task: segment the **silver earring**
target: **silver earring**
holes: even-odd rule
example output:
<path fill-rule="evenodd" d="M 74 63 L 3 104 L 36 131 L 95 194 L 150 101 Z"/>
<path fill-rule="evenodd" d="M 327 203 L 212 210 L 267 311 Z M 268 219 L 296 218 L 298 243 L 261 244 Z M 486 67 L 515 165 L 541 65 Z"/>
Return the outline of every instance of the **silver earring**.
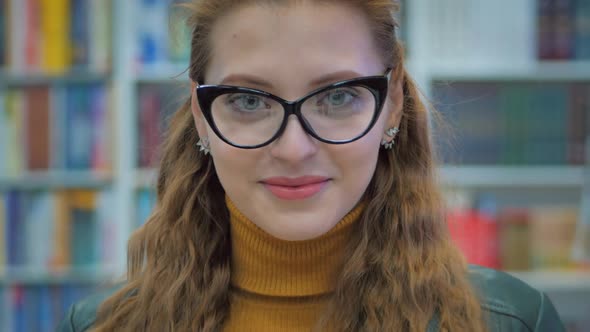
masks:
<path fill-rule="evenodd" d="M 206 156 L 207 155 L 210 153 L 210 143 L 208 139 L 209 138 L 201 138 L 197 143 L 198 148 L 199 146 L 199 151 L 203 152 Z"/>
<path fill-rule="evenodd" d="M 392 139 L 390 141 L 386 140 L 387 139 L 382 140 L 381 144 L 386 150 L 390 150 L 394 147 L 395 143 L 395 138 L 399 132 L 399 128 L 395 127 L 389 129 L 384 133 Z"/>

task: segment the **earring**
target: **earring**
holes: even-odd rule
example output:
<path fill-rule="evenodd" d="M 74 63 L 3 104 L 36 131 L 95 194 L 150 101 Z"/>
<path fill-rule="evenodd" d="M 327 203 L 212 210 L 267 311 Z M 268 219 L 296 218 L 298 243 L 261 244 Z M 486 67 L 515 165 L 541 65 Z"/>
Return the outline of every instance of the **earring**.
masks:
<path fill-rule="evenodd" d="M 392 139 L 389 141 L 385 139 L 381 142 L 381 144 L 384 148 L 384 149 L 388 150 L 392 149 L 395 144 L 395 138 L 399 132 L 399 128 L 395 127 L 388 129 L 385 133 L 385 134 Z"/>
<path fill-rule="evenodd" d="M 199 151 L 203 152 L 206 156 L 207 155 L 210 153 L 210 143 L 208 139 L 209 138 L 202 138 L 201 140 L 200 138 L 196 145 L 199 147 Z"/>

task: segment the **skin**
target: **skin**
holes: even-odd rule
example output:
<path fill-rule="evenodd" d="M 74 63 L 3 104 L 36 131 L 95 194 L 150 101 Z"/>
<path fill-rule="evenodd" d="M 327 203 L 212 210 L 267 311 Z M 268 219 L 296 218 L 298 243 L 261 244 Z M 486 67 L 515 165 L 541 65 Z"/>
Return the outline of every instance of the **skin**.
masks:
<path fill-rule="evenodd" d="M 291 116 L 284 134 L 268 146 L 252 150 L 234 148 L 220 140 L 206 123 L 199 108 L 193 82 L 192 110 L 199 136 L 208 138 L 216 171 L 226 193 L 240 211 L 261 229 L 276 238 L 289 241 L 300 241 L 320 237 L 334 227 L 361 199 L 374 173 L 382 139 L 389 139 L 384 133 L 387 129 L 398 125 L 402 106 L 402 94 L 400 84 L 392 81 L 389 88 L 388 99 L 377 123 L 367 135 L 352 143 L 341 145 L 324 144 L 307 135 L 295 117 Z M 288 100 L 295 100 L 317 88 L 339 81 L 356 77 L 382 74 L 386 67 L 375 48 L 369 26 L 363 13 L 347 6 L 336 4 L 316 4 L 306 2 L 295 5 L 277 7 L 253 5 L 233 10 L 215 23 L 212 33 L 212 57 L 205 74 L 205 84 L 230 84 L 264 90 Z M 260 181 L 275 176 L 297 177 L 306 175 L 324 176 L 331 179 L 323 190 L 308 199 L 291 201 L 276 198 Z"/>

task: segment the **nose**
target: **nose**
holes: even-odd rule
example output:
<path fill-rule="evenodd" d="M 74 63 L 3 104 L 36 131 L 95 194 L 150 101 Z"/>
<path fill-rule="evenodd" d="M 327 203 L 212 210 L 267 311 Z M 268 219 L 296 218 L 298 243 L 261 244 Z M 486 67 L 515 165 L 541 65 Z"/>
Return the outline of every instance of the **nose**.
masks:
<path fill-rule="evenodd" d="M 291 163 L 296 163 L 307 160 L 316 153 L 318 148 L 317 141 L 306 132 L 295 115 L 291 115 L 288 120 L 286 128 L 278 139 L 271 144 L 270 150 L 273 157 Z"/>

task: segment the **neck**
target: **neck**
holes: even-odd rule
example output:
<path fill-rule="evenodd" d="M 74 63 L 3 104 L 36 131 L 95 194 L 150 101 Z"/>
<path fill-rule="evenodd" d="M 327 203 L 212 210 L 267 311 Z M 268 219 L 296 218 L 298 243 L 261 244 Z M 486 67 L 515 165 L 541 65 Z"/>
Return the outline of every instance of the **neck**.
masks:
<path fill-rule="evenodd" d="M 251 293 L 270 296 L 293 297 L 323 295 L 333 292 L 339 274 L 342 268 L 347 245 L 350 241 L 355 222 L 359 219 L 365 204 L 360 204 L 351 211 L 329 232 L 317 238 L 304 241 L 286 241 L 275 238 L 262 230 L 242 214 L 227 197 L 226 201 L 230 213 L 232 252 L 232 269 L 231 282 L 233 287 Z"/>

